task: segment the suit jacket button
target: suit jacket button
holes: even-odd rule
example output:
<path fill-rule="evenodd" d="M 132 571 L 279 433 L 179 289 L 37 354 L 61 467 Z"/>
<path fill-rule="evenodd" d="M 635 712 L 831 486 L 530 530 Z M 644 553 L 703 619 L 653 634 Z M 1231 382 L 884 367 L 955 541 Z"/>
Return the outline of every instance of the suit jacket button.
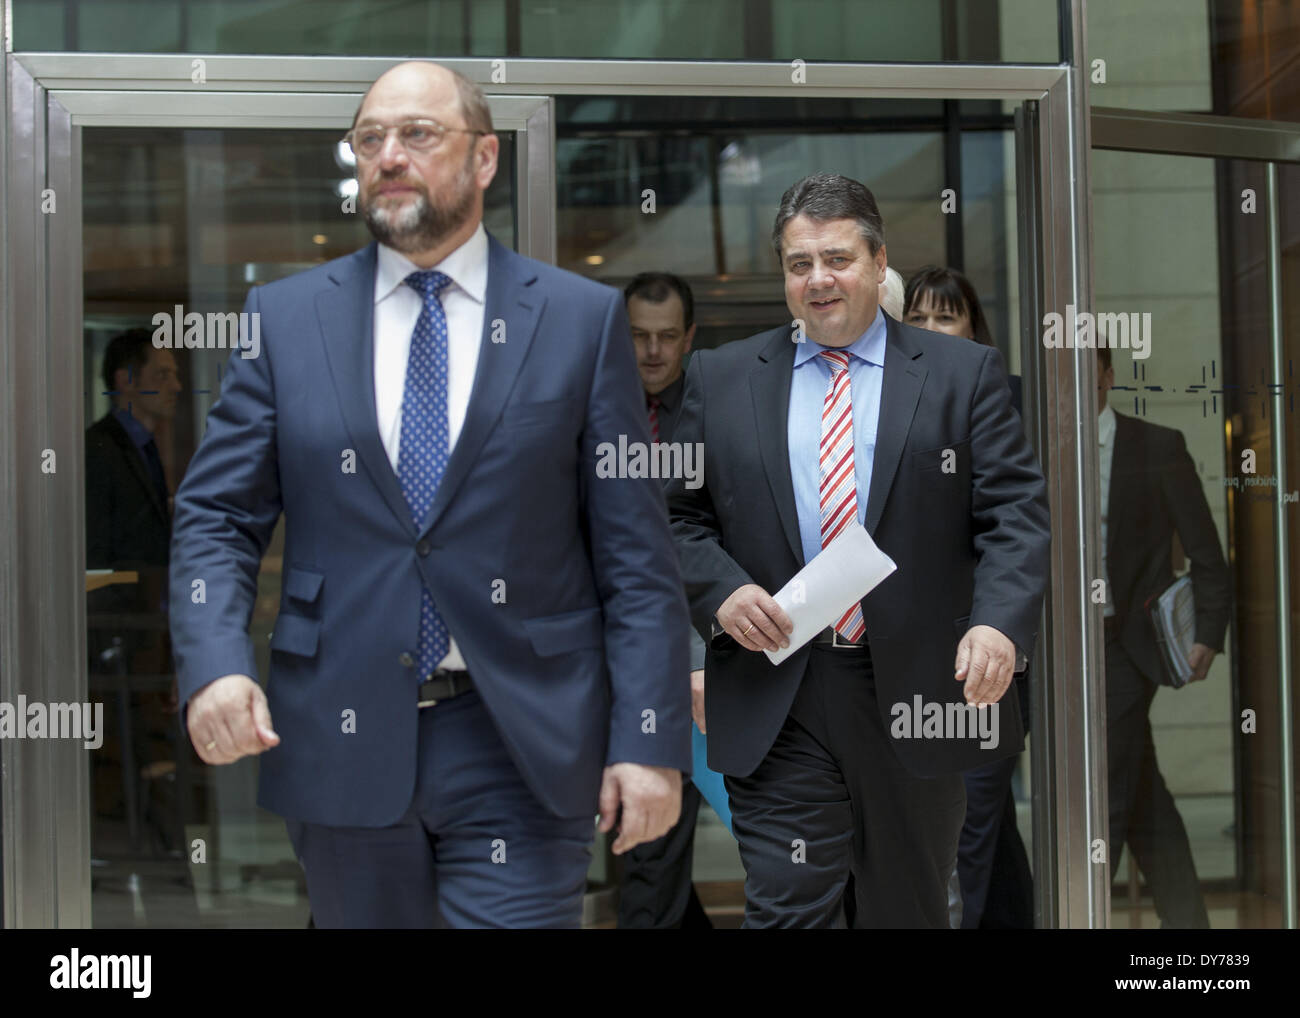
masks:
<path fill-rule="evenodd" d="M 402 666 L 408 668 L 413 666 L 415 662 L 413 656 L 408 652 L 403 652 L 399 657 L 399 661 Z"/>
<path fill-rule="evenodd" d="M 417 553 L 422 557 L 426 557 L 430 553 L 431 545 L 427 539 L 421 539 L 416 546 Z"/>

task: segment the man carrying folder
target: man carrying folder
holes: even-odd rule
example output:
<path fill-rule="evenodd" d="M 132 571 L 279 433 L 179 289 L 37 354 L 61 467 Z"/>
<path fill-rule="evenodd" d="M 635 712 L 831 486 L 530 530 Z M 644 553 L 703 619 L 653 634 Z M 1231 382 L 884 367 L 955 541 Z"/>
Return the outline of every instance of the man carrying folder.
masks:
<path fill-rule="evenodd" d="M 724 773 L 746 873 L 746 927 L 830 927 L 842 922 L 845 881 L 854 874 L 855 926 L 948 928 L 947 889 L 964 815 L 963 769 L 1020 751 L 1024 735 L 1015 697 L 1003 697 L 1035 639 L 1048 568 L 1049 525 L 1044 482 L 1014 411 L 998 351 L 904 325 L 878 312 L 878 293 L 887 269 L 882 220 L 869 189 L 842 176 L 821 174 L 797 182 L 782 198 L 772 235 L 794 323 L 695 356 L 688 370 L 677 440 L 705 443 L 704 486 L 694 489 L 673 480 L 666 490 L 695 629 L 708 639 L 705 692 L 710 766 Z M 856 520 L 898 568 L 799 650 L 775 665 L 761 651 L 781 648 L 794 625 L 771 596 Z M 999 741 L 986 749 L 970 731 L 897 723 L 918 698 L 942 720 L 1000 709 Z"/>
<path fill-rule="evenodd" d="M 1208 928 L 1208 920 L 1185 827 L 1157 765 L 1149 713 L 1158 685 L 1169 681 L 1146 605 L 1173 583 L 1172 546 L 1176 534 L 1190 561 L 1195 617 L 1190 681 L 1204 680 L 1214 656 L 1222 648 L 1231 606 L 1231 582 L 1209 506 L 1181 432 L 1114 412 L 1106 398 L 1115 381 L 1110 348 L 1097 348 L 1102 537 L 1106 586 L 1105 640 L 1110 846 L 1112 873 L 1127 842 L 1150 887 L 1163 927 Z"/>

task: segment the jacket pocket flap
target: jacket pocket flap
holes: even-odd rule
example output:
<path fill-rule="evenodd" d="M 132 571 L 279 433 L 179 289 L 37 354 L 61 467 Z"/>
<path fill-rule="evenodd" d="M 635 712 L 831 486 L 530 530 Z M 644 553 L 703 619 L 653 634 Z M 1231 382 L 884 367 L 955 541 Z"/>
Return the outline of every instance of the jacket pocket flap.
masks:
<path fill-rule="evenodd" d="M 592 608 L 556 615 L 523 620 L 523 625 L 529 636 L 535 651 L 542 656 L 552 656 L 579 649 L 603 647 L 604 635 L 602 614 L 600 608 Z"/>
<path fill-rule="evenodd" d="M 502 416 L 502 426 L 519 427 L 580 419 L 580 407 L 576 400 L 565 398 L 538 402 L 516 403 L 508 405 L 504 410 Z"/>
<path fill-rule="evenodd" d="M 269 643 L 271 649 L 304 656 L 311 656 L 316 653 L 318 642 L 320 624 L 319 620 L 282 613 L 276 619 Z"/>
<path fill-rule="evenodd" d="M 283 589 L 291 597 L 297 600 L 309 603 L 314 602 L 318 596 L 324 580 L 323 574 L 292 567 L 285 572 L 283 583 Z"/>

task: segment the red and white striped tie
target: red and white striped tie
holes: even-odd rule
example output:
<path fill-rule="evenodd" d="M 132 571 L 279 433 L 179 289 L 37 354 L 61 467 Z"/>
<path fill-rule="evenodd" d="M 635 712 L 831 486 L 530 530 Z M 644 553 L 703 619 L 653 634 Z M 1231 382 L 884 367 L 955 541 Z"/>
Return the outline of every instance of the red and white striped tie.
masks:
<path fill-rule="evenodd" d="M 823 350 L 818 354 L 830 364 L 831 380 L 824 400 L 821 428 L 819 475 L 820 479 L 820 523 L 822 547 L 826 547 L 848 524 L 857 519 L 857 500 L 854 461 L 851 382 L 848 368 L 849 356 L 847 352 Z M 855 602 L 835 624 L 834 629 L 849 642 L 858 642 L 866 631 L 860 603 Z"/>

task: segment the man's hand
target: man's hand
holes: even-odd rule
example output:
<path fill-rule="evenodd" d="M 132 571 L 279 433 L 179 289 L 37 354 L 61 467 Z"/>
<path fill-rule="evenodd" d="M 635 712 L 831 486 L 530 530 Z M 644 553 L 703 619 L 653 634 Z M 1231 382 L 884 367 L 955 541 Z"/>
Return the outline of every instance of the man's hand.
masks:
<path fill-rule="evenodd" d="M 1009 687 L 1014 677 L 1016 654 L 1013 642 L 1001 632 L 990 626 L 978 625 L 969 629 L 959 644 L 955 662 L 955 679 L 965 682 L 964 695 L 967 702 L 981 706 L 998 702 Z"/>
<path fill-rule="evenodd" d="M 1208 673 L 1211 663 L 1217 652 L 1206 645 L 1199 643 L 1194 643 L 1188 660 L 1193 670 L 1189 682 L 1199 681 L 1205 679 Z"/>
<path fill-rule="evenodd" d="M 705 723 L 704 690 L 704 669 L 691 671 L 690 676 L 692 707 L 692 715 L 694 722 L 702 734 L 707 734 Z"/>
<path fill-rule="evenodd" d="M 770 595 L 756 584 L 747 584 L 734 591 L 723 603 L 716 612 L 717 621 L 743 648 L 754 651 L 770 650 L 774 652 L 790 643 L 786 637 L 793 631 L 793 623 Z"/>
<path fill-rule="evenodd" d="M 264 690 L 247 675 L 233 674 L 217 679 L 205 686 L 191 698 L 188 706 L 187 725 L 190 738 L 200 758 L 206 763 L 215 765 L 231 763 L 245 756 L 259 754 L 279 744 L 280 739 L 273 729 Z"/>
<path fill-rule="evenodd" d="M 652 841 L 666 834 L 680 819 L 682 772 L 674 768 L 620 762 L 607 766 L 604 770 L 599 797 L 600 822 L 599 830 L 606 833 L 612 829 L 622 807 L 618 836 L 612 847 L 613 854 L 620 855 L 642 843 Z"/>

